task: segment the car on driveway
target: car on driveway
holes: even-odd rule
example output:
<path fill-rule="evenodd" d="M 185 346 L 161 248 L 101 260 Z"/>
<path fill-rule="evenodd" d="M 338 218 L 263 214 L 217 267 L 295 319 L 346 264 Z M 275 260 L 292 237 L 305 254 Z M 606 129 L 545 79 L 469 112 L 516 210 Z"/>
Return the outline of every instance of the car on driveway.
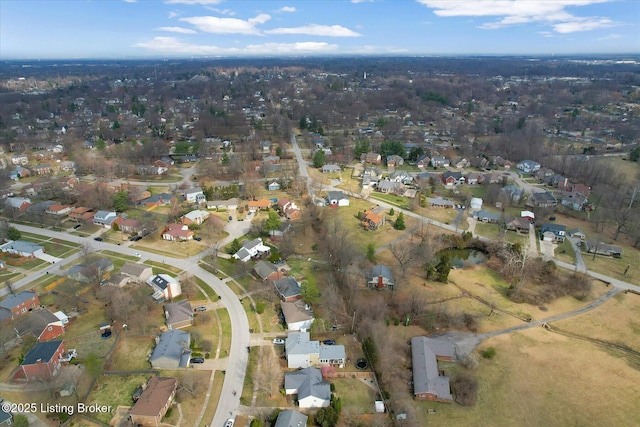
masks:
<path fill-rule="evenodd" d="M 273 344 L 279 345 L 283 345 L 285 344 L 285 340 L 280 338 L 274 338 L 272 341 Z"/>
<path fill-rule="evenodd" d="M 77 229 L 81 227 L 83 225 L 81 224 L 77 224 L 73 226 L 73 229 Z"/>
<path fill-rule="evenodd" d="M 193 357 L 195 358 L 191 358 L 190 361 L 191 364 L 200 364 L 204 363 L 205 359 L 202 357 Z"/>
<path fill-rule="evenodd" d="M 321 342 L 325 345 L 335 345 L 336 343 L 336 341 L 331 339 L 327 340 L 325 340 Z"/>
<path fill-rule="evenodd" d="M 101 337 L 103 339 L 109 339 L 112 335 L 112 331 L 109 329 L 107 329 L 102 332 Z"/>
<path fill-rule="evenodd" d="M 229 221 L 232 221 L 233 219 L 232 215 L 231 217 L 230 215 L 228 218 Z"/>
<path fill-rule="evenodd" d="M 141 254 L 136 252 L 136 253 L 133 254 L 133 256 L 140 258 L 141 256 Z"/>
<path fill-rule="evenodd" d="M 95 237 L 94 239 L 95 241 L 99 241 L 99 242 L 104 240 L 100 237 Z"/>
<path fill-rule="evenodd" d="M 203 239 L 200 237 L 196 236 L 192 238 L 194 239 L 193 240 L 197 241 L 201 241 Z"/>
<path fill-rule="evenodd" d="M 194 311 L 201 312 L 203 312 L 207 310 L 208 309 L 204 306 L 198 306 L 194 308 Z"/>
<path fill-rule="evenodd" d="M 230 418 L 231 419 L 229 419 L 225 422 L 224 427 L 233 427 L 234 425 L 234 420 Z"/>

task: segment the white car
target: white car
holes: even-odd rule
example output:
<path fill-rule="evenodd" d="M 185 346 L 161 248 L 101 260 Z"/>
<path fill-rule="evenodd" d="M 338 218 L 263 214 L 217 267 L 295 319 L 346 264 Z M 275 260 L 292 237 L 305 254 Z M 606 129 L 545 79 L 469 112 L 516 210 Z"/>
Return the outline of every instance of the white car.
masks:
<path fill-rule="evenodd" d="M 230 418 L 231 419 L 229 419 L 225 422 L 224 427 L 233 427 L 234 423 L 234 420 Z"/>
<path fill-rule="evenodd" d="M 272 341 L 273 344 L 282 345 L 284 345 L 285 344 L 285 340 L 280 338 L 274 338 Z"/>
<path fill-rule="evenodd" d="M 141 254 L 136 252 L 136 253 L 133 254 L 134 256 L 140 258 L 141 256 Z"/>

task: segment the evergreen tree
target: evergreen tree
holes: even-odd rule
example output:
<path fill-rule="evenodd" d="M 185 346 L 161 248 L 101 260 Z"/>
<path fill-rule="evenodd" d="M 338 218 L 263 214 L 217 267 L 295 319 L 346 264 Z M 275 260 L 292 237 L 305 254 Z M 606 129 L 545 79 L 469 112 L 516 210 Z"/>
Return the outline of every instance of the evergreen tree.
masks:
<path fill-rule="evenodd" d="M 402 212 L 400 212 L 396 220 L 394 227 L 397 230 L 404 230 L 406 227 L 404 220 L 404 213 Z"/>

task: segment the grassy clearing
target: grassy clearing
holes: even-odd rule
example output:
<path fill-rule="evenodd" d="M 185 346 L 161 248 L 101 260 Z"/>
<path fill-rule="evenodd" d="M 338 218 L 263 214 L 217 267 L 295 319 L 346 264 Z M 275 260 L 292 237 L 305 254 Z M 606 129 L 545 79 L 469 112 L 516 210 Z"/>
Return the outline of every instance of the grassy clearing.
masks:
<path fill-rule="evenodd" d="M 243 387 L 240 399 L 241 404 L 247 405 L 251 405 L 253 395 L 254 383 L 254 376 L 257 370 L 260 351 L 260 348 L 254 348 L 249 354 L 249 358 L 246 370 Z"/>
<path fill-rule="evenodd" d="M 155 268 L 158 268 L 162 270 L 167 272 L 169 274 L 180 275 L 183 271 L 183 270 L 171 265 L 163 263 L 150 260 L 148 260 L 144 263 Z"/>
<path fill-rule="evenodd" d="M 199 427 L 206 427 L 208 426 L 216 411 L 224 380 L 224 374 L 220 371 L 216 371 L 214 374 L 214 380 L 209 401 L 206 408 L 203 419 L 201 422 Z"/>
<path fill-rule="evenodd" d="M 572 245 L 568 239 L 565 239 L 565 241 L 557 246 L 554 256 L 557 260 L 571 264 L 575 264 L 576 259 L 574 250 Z"/>
<path fill-rule="evenodd" d="M 219 317 L 222 331 L 221 343 L 220 348 L 220 357 L 227 357 L 229 353 L 231 341 L 231 327 L 230 318 L 228 313 L 226 309 L 218 309 L 216 311 Z"/>
<path fill-rule="evenodd" d="M 374 390 L 358 379 L 332 379 L 331 383 L 335 385 L 335 394 L 342 399 L 343 408 L 347 408 L 357 414 L 367 414 L 375 412 L 375 406 L 374 402 L 376 398 L 376 394 Z"/>
<path fill-rule="evenodd" d="M 206 299 L 207 295 L 212 302 L 218 301 L 219 297 L 213 289 L 206 282 L 201 279 L 197 277 L 195 277 L 196 282 L 200 287 L 205 294 L 203 299 Z"/>
<path fill-rule="evenodd" d="M 152 369 L 148 357 L 154 346 L 153 337 L 124 336 L 120 341 L 110 360 L 108 370 L 119 371 L 137 370 Z"/>
<path fill-rule="evenodd" d="M 403 209 L 407 209 L 409 205 L 409 200 L 405 197 L 397 196 L 392 194 L 388 194 L 376 192 L 372 192 L 370 196 L 371 198 L 383 201 Z"/>
<path fill-rule="evenodd" d="M 255 332 L 261 332 L 260 325 L 258 321 L 258 315 L 255 310 L 254 306 L 249 298 L 242 298 L 241 303 L 244 308 L 248 318 L 249 323 L 249 327 Z"/>
<path fill-rule="evenodd" d="M 474 374 L 479 380 L 479 396 L 476 405 L 470 408 L 464 408 L 457 405 L 414 401 L 419 419 L 428 420 L 430 425 L 601 425 L 635 425 L 640 416 L 640 406 L 632 403 L 637 400 L 640 371 L 629 368 L 624 359 L 615 356 L 589 343 L 557 335 L 538 327 L 524 332 L 496 337 L 482 343 L 480 349 L 492 346 L 496 348 L 497 354 L 493 360 L 482 359 L 479 355 L 480 367 Z M 430 408 L 438 412 L 434 415 L 427 415 Z"/>
<path fill-rule="evenodd" d="M 594 260 L 593 254 L 582 252 L 583 259 L 588 269 L 600 273 L 607 275 L 614 278 L 640 286 L 640 250 L 625 247 L 621 258 L 617 258 L 602 256 L 596 256 Z M 629 268 L 626 275 L 623 274 L 629 265 Z"/>
<path fill-rule="evenodd" d="M 148 375 L 128 375 L 124 376 L 103 376 L 98 378 L 98 383 L 89 396 L 87 400 L 87 404 L 111 405 L 114 411 L 119 406 L 132 406 L 133 402 L 131 397 L 136 389 L 138 387 L 146 383 L 150 376 Z M 94 416 L 100 421 L 108 424 L 114 414 L 112 413 L 95 413 Z"/>
<path fill-rule="evenodd" d="M 476 225 L 475 232 L 476 234 L 489 238 L 493 240 L 500 240 L 500 227 L 496 224 L 490 224 L 479 222 Z M 524 245 L 528 244 L 530 238 L 526 235 L 523 235 L 519 233 L 511 231 L 507 231 L 504 236 L 504 238 L 507 242 L 514 243 L 518 242 Z"/>

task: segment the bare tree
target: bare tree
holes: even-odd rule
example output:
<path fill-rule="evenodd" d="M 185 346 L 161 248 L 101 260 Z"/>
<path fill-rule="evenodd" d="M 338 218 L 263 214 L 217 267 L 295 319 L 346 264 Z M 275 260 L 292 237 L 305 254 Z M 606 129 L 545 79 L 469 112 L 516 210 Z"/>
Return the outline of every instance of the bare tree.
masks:
<path fill-rule="evenodd" d="M 389 249 L 392 254 L 398 263 L 401 271 L 401 275 L 402 279 L 405 279 L 407 270 L 408 268 L 416 258 L 416 252 L 414 246 L 409 242 L 405 240 L 395 243 L 389 244 Z"/>
<path fill-rule="evenodd" d="M 271 399 L 283 383 L 283 374 L 278 361 L 270 347 L 260 347 L 259 366 L 255 376 L 255 385 L 259 391 L 267 393 Z"/>
<path fill-rule="evenodd" d="M 191 370 L 192 371 L 184 371 L 179 374 L 179 392 L 189 395 L 193 396 L 198 394 L 202 392 L 205 388 L 205 378 L 206 377 L 195 371 Z"/>

